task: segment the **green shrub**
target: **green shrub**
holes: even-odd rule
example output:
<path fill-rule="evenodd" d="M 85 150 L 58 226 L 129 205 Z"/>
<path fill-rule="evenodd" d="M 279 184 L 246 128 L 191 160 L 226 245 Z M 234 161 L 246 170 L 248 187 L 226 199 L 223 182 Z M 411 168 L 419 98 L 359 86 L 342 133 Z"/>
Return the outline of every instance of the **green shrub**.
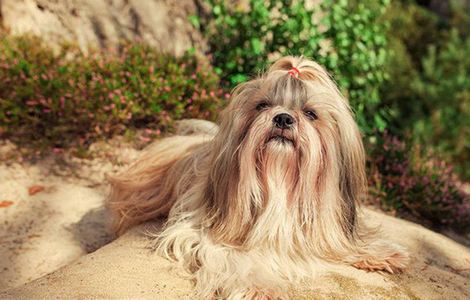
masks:
<path fill-rule="evenodd" d="M 211 51 L 214 66 L 226 84 L 232 86 L 257 73 L 273 60 L 284 55 L 303 55 L 313 59 L 326 66 L 329 71 L 333 73 L 342 90 L 346 93 L 356 112 L 358 121 L 362 129 L 369 133 L 375 129 L 384 130 L 386 111 L 380 109 L 379 87 L 386 77 L 383 66 L 386 60 L 386 25 L 382 20 L 382 16 L 388 4 L 388 0 L 352 1 L 322 1 L 321 10 L 310 9 L 304 0 L 293 1 L 289 0 L 276 1 L 272 0 L 249 0 L 246 7 L 234 6 L 223 0 L 208 0 L 212 8 L 212 16 L 204 27 Z"/>
<path fill-rule="evenodd" d="M 387 40 L 398 40 L 403 44 L 412 62 L 418 69 L 421 62 L 421 58 L 427 53 L 427 49 L 429 45 L 436 44 L 442 39 L 442 31 L 444 24 L 435 13 L 423 7 L 413 3 L 415 1 L 405 1 L 406 3 L 399 1 L 392 1 L 384 16 L 390 25 L 390 30 L 387 36 Z"/>
<path fill-rule="evenodd" d="M 160 131 L 170 124 L 172 120 L 187 117 L 213 118 L 221 103 L 222 91 L 219 87 L 219 80 L 207 63 L 190 56 L 177 59 L 157 52 L 149 47 L 142 45 L 123 45 L 119 53 L 95 54 L 86 57 L 74 48 L 62 48 L 59 54 L 54 54 L 36 38 L 12 38 L 2 37 L 0 44 L 0 136 L 9 138 L 21 144 L 63 147 L 73 144 L 85 144 L 98 137 L 107 137 L 133 128 L 148 127 Z"/>
<path fill-rule="evenodd" d="M 470 127 L 470 52 L 470 36 L 464 32 L 460 32 L 456 29 L 465 26 L 448 27 L 454 23 L 458 25 L 466 22 L 461 16 L 458 22 L 455 16 L 464 14 L 455 10 L 450 23 L 446 23 L 433 13 L 412 3 L 404 4 L 394 1 L 389 12 L 388 17 L 393 29 L 389 36 L 391 51 L 386 67 L 389 78 L 381 88 L 381 97 L 383 105 L 390 107 L 392 118 L 389 118 L 389 128 L 395 135 L 406 136 L 411 136 L 414 143 L 426 145 L 426 149 L 434 152 L 455 165 L 455 169 L 466 179 L 470 178 L 470 142 L 468 138 Z"/>
<path fill-rule="evenodd" d="M 435 228 L 444 227 L 451 227 L 462 232 L 468 232 L 470 228 L 470 196 L 461 191 L 453 172 L 451 165 L 430 157 L 421 157 L 413 153 L 413 149 L 406 143 L 399 139 L 386 133 L 383 137 L 379 138 L 376 144 L 368 162 L 369 174 L 369 180 L 370 202 L 386 210 L 392 210 L 403 216 Z"/>
<path fill-rule="evenodd" d="M 460 171 L 466 178 L 470 178 L 470 54 L 470 38 L 462 39 L 456 30 L 452 30 L 447 42 L 439 49 L 435 46 L 430 46 L 427 54 L 422 61 L 423 70 L 412 84 L 415 94 L 416 108 L 419 119 L 415 120 L 413 128 L 413 134 L 416 144 L 430 145 L 447 159 L 456 163 Z"/>

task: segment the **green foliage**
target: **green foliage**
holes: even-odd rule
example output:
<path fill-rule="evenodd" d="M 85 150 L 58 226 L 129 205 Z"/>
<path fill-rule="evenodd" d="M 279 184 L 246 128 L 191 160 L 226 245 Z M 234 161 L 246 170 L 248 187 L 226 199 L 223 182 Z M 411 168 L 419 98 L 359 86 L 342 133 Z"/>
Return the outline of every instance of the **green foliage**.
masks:
<path fill-rule="evenodd" d="M 36 38 L 12 38 L 2 37 L 0 44 L 0 136 L 9 138 L 15 142 L 28 145 L 65 147 L 74 144 L 86 144 L 98 137 L 121 133 L 130 128 L 149 127 L 159 132 L 167 127 L 172 120 L 187 117 L 212 118 L 221 103 L 222 91 L 219 87 L 218 78 L 207 64 L 193 57 L 189 56 L 178 59 L 159 53 L 144 45 L 123 45 L 120 52 L 103 55 L 93 54 L 86 57 L 74 48 L 63 48 L 56 56 Z"/>
<path fill-rule="evenodd" d="M 452 227 L 459 231 L 466 232 L 470 231 L 470 196 L 462 192 L 453 174 L 452 167 L 448 164 L 430 157 L 420 157 L 408 144 L 389 134 L 380 137 L 368 162 L 370 194 L 369 201 L 385 210 L 392 210 L 403 216 L 432 227 Z"/>
<path fill-rule="evenodd" d="M 214 64 L 217 70 L 230 85 L 235 85 L 243 81 L 261 71 L 270 63 L 268 57 L 270 55 L 283 55 L 288 53 L 293 55 L 308 54 L 318 51 L 320 36 L 316 27 L 312 25 L 313 11 L 305 9 L 305 1 L 276 1 L 252 0 L 248 1 L 249 7 L 232 7 L 224 0 L 210 0 L 213 16 L 208 25 L 206 34 L 209 42 Z"/>
<path fill-rule="evenodd" d="M 427 151 L 431 151 L 454 163 L 458 172 L 465 178 L 470 178 L 470 142 L 468 138 L 470 127 L 470 55 L 470 35 L 457 30 L 465 20 L 461 16 L 456 22 L 455 15 L 462 15 L 460 11 L 455 12 L 447 25 L 438 19 L 437 15 L 414 4 L 402 4 L 394 2 L 388 14 L 392 29 L 389 35 L 391 51 L 386 67 L 390 77 L 381 88 L 381 97 L 383 104 L 391 108 L 393 118 L 390 118 L 389 127 L 396 135 L 411 136 L 414 143 L 426 145 Z M 454 23 L 460 26 L 448 27 Z"/>
<path fill-rule="evenodd" d="M 211 4 L 213 16 L 205 26 L 214 64 L 218 73 L 223 75 L 225 83 L 232 86 L 241 82 L 265 68 L 272 60 L 285 55 L 302 55 L 313 59 L 326 66 L 329 71 L 333 73 L 342 90 L 347 93 L 360 125 L 363 130 L 369 133 L 376 129 L 383 130 L 386 126 L 386 111 L 380 109 L 379 87 L 386 77 L 383 66 L 386 60 L 386 23 L 382 22 L 382 16 L 388 4 L 388 0 L 352 1 L 322 1 L 321 10 L 310 9 L 304 0 L 293 1 L 289 0 L 276 1 L 272 0 L 249 0 L 246 7 L 233 7 L 223 0 L 207 0 Z"/>
<path fill-rule="evenodd" d="M 457 31 L 453 29 L 447 42 L 439 49 L 435 46 L 430 46 L 427 55 L 423 57 L 422 64 L 423 69 L 412 85 L 415 92 L 415 101 L 419 103 L 414 105 L 419 117 L 413 124 L 413 135 L 416 143 L 421 144 L 433 145 L 434 150 L 445 155 L 447 159 L 457 162 L 460 170 L 466 177 L 470 177 L 470 57 L 470 37 L 464 39 L 460 38 Z"/>
<path fill-rule="evenodd" d="M 367 134 L 375 130 L 383 131 L 386 126 L 387 110 L 381 110 L 379 88 L 385 80 L 387 75 L 383 68 L 386 62 L 387 54 L 386 32 L 387 24 L 381 20 L 390 1 L 382 0 L 380 1 L 324 1 L 323 7 L 326 13 L 325 24 L 327 29 L 325 33 L 327 39 L 332 41 L 332 51 L 326 53 L 325 59 L 320 59 L 336 76 L 339 86 L 349 92 L 349 99 L 356 112 L 357 121 L 361 127 Z"/>
<path fill-rule="evenodd" d="M 394 41 L 398 41 L 403 44 L 412 62 L 415 66 L 419 66 L 421 58 L 427 53 L 427 49 L 429 45 L 434 44 L 442 39 L 441 29 L 443 25 L 438 16 L 431 11 L 412 2 L 407 4 L 400 1 L 393 1 L 384 15 L 390 25 L 390 30 L 387 39 Z"/>

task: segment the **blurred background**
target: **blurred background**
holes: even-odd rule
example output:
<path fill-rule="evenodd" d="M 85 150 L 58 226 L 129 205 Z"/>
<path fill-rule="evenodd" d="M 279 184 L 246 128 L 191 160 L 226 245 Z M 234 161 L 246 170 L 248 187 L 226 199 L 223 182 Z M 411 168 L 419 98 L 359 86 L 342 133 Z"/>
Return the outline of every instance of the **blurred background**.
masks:
<path fill-rule="evenodd" d="M 0 0 L 0 163 L 6 168 L 15 164 L 35 163 L 51 157 L 55 165 L 70 159 L 93 160 L 96 142 L 118 151 L 124 142 L 137 149 L 173 131 L 175 121 L 186 118 L 216 119 L 218 113 L 227 103 L 231 88 L 264 70 L 270 62 L 283 55 L 302 55 L 314 59 L 326 67 L 350 101 L 363 134 L 368 153 L 369 194 L 365 202 L 376 208 L 422 224 L 468 244 L 470 225 L 470 1 L 466 0 L 367 0 L 363 1 L 329 0 L 247 0 L 233 1 L 211 0 L 82 0 Z M 0 210 L 15 205 L 14 201 L 0 199 Z M 35 186 L 30 195 L 41 191 L 41 186 Z"/>

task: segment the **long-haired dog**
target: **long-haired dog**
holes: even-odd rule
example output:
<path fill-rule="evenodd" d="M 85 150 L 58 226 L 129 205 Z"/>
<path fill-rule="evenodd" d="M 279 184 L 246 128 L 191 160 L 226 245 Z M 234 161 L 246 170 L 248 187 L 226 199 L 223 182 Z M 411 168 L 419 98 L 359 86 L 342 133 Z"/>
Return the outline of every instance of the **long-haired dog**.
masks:
<path fill-rule="evenodd" d="M 408 260 L 408 253 L 398 245 L 375 238 L 375 234 L 361 226 L 357 216 L 358 200 L 365 195 L 366 187 L 364 151 L 360 133 L 352 115 L 349 105 L 325 70 L 315 62 L 298 57 L 286 57 L 279 60 L 263 75 L 237 87 L 227 108 L 222 112 L 219 130 L 212 135 L 176 136 L 164 139 L 152 147 L 125 172 L 111 179 L 112 189 L 109 205 L 117 216 L 117 231 L 121 233 L 133 225 L 160 217 L 168 217 L 165 227 L 156 237 L 158 252 L 169 258 L 180 262 L 194 277 L 198 294 L 202 298 L 247 299 L 256 298 L 288 298 L 288 285 L 312 275 L 318 261 L 342 262 L 366 270 L 396 272 L 404 268 Z"/>

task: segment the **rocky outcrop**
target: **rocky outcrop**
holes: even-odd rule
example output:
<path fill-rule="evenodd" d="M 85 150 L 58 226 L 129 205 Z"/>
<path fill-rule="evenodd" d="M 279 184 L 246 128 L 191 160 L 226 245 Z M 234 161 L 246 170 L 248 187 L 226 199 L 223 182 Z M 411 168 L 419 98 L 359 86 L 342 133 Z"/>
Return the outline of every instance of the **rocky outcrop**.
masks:
<path fill-rule="evenodd" d="M 196 0 L 53 0 L 0 0 L 0 16 L 2 25 L 13 34 L 23 34 L 28 33 L 39 36 L 52 46 L 67 42 L 76 43 L 85 52 L 92 48 L 113 49 L 123 40 L 134 41 L 142 41 L 164 52 L 179 56 L 192 47 L 198 50 L 205 50 L 205 44 L 200 32 L 193 27 L 189 21 L 189 16 L 196 15 L 198 9 Z"/>
<path fill-rule="evenodd" d="M 375 225 L 381 223 L 384 232 L 390 239 L 407 246 L 411 253 L 412 258 L 410 266 L 403 274 L 397 275 L 370 273 L 347 266 L 335 265 L 319 267 L 317 277 L 291 290 L 292 299 L 470 299 L 470 275 L 469 271 L 470 257 L 469 249 L 439 234 L 430 231 L 418 225 L 368 210 L 366 210 L 366 220 Z M 22 286 L 0 293 L 0 299 L 85 299 L 108 298 L 171 299 L 194 299 L 194 293 L 191 282 L 184 278 L 185 273 L 175 264 L 160 257 L 148 249 L 149 241 L 142 233 L 150 229 L 141 226 L 129 232 L 117 240 L 61 269 L 46 276 Z"/>

